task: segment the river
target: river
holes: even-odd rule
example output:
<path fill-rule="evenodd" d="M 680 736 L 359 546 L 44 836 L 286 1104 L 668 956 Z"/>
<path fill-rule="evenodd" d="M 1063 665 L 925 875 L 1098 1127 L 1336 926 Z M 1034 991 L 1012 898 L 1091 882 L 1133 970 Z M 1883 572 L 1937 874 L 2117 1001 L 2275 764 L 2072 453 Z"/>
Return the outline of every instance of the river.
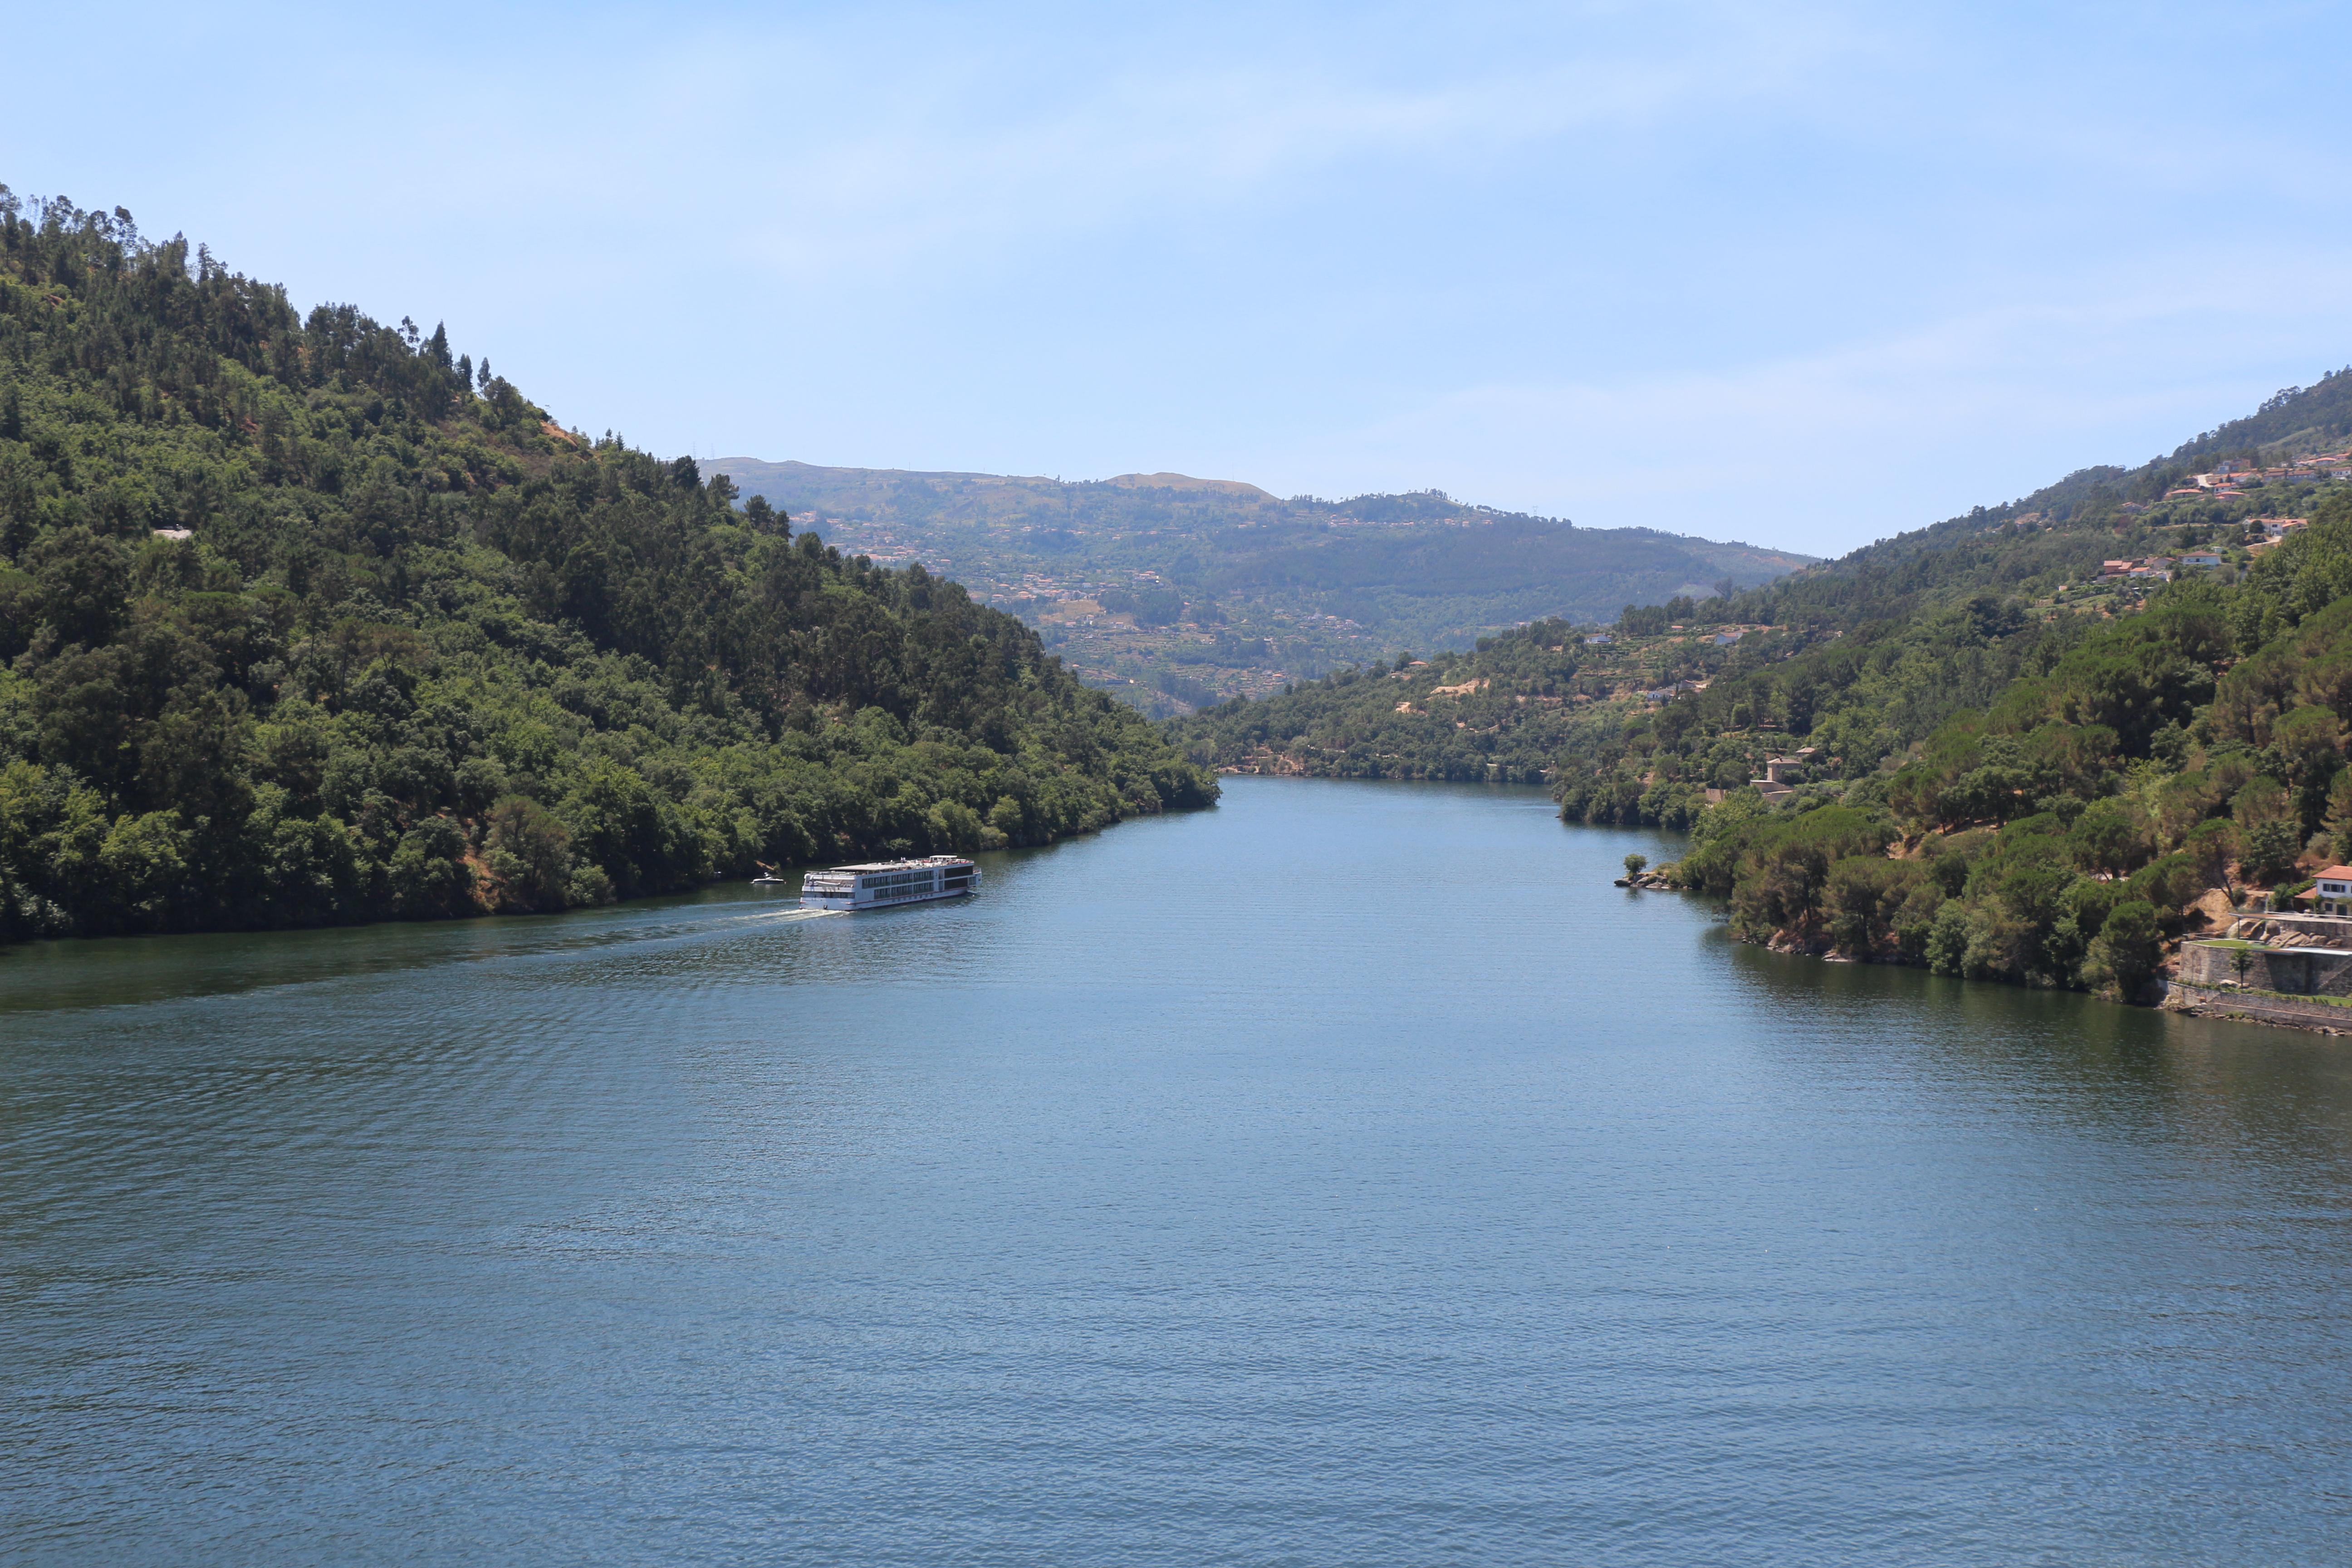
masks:
<path fill-rule="evenodd" d="M 986 860 L 986 890 L 969 902 L 813 920 L 747 888 L 539 920 L 36 946 L 0 952 L 0 1559 L 30 1562 L 1005 1564 L 2321 1563 L 2352 1552 L 2352 1043 L 1738 947 L 1699 901 L 1609 887 L 1626 850 L 1671 848 L 1655 834 L 1563 827 L 1536 791 L 1242 779 L 1219 807 Z"/>

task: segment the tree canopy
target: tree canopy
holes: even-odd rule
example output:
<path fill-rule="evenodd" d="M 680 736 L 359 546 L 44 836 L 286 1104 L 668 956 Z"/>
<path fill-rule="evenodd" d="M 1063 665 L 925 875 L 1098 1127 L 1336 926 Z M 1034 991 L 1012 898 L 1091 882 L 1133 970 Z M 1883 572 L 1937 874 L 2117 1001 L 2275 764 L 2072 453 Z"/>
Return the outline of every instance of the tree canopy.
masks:
<path fill-rule="evenodd" d="M 724 477 L 561 427 L 511 384 L 407 321 L 387 327 L 347 304 L 298 312 L 281 289 L 233 273 L 199 247 L 143 239 L 127 214 L 23 204 L 0 186 L 0 938 L 526 911 L 689 887 L 769 863 L 1029 844 L 1214 797 L 1215 783 L 1131 711 L 1078 681 L 1023 626 L 917 566 L 893 573 L 832 548 Z"/>

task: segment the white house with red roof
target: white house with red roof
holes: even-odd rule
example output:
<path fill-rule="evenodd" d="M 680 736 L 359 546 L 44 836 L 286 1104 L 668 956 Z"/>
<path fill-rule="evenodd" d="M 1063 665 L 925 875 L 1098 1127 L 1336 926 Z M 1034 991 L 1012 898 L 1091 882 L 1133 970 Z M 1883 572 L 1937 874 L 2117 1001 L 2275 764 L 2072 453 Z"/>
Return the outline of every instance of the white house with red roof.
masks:
<path fill-rule="evenodd" d="M 2313 888 L 2298 897 L 2298 901 L 2308 900 L 2312 901 L 2315 914 L 2352 917 L 2352 866 L 2333 865 L 2318 872 Z"/>

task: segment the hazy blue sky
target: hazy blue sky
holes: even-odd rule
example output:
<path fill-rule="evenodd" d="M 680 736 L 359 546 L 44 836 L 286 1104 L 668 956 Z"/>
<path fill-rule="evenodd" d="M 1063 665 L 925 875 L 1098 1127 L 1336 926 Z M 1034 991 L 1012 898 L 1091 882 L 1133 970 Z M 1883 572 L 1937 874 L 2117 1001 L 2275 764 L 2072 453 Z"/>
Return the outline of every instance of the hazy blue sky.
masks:
<path fill-rule="evenodd" d="M 0 178 L 17 191 L 130 208 L 151 234 L 184 230 L 242 270 L 450 331 L 571 424 L 673 452 L 1094 477 L 1161 468 L 1328 495 L 1436 486 L 1471 500 L 1828 552 L 2017 493 L 2090 461 L 2135 461 L 2352 359 L 2352 22 L 2345 5 L 1929 4 L 1351 6 L 684 6 L 54 7 L 9 18 Z"/>

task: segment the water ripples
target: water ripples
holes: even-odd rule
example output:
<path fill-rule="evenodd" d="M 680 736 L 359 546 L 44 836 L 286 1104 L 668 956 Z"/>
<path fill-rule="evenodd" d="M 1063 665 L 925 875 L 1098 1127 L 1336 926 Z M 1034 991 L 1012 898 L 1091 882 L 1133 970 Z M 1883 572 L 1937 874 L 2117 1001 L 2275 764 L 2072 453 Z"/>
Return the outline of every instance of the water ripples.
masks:
<path fill-rule="evenodd" d="M 0 1549 L 30 1560 L 953 1563 L 2274 1563 L 2333 1561 L 2352 1521 L 2345 1242 L 2352 1237 L 2352 1080 L 2341 1044 L 1736 947 L 1689 901 L 1609 889 L 1617 858 L 1654 837 L 1562 829 L 1533 793 L 1236 780 L 1223 807 L 991 861 L 974 900 L 819 920 L 743 889 L 546 920 L 23 949 L 0 960 Z"/>

